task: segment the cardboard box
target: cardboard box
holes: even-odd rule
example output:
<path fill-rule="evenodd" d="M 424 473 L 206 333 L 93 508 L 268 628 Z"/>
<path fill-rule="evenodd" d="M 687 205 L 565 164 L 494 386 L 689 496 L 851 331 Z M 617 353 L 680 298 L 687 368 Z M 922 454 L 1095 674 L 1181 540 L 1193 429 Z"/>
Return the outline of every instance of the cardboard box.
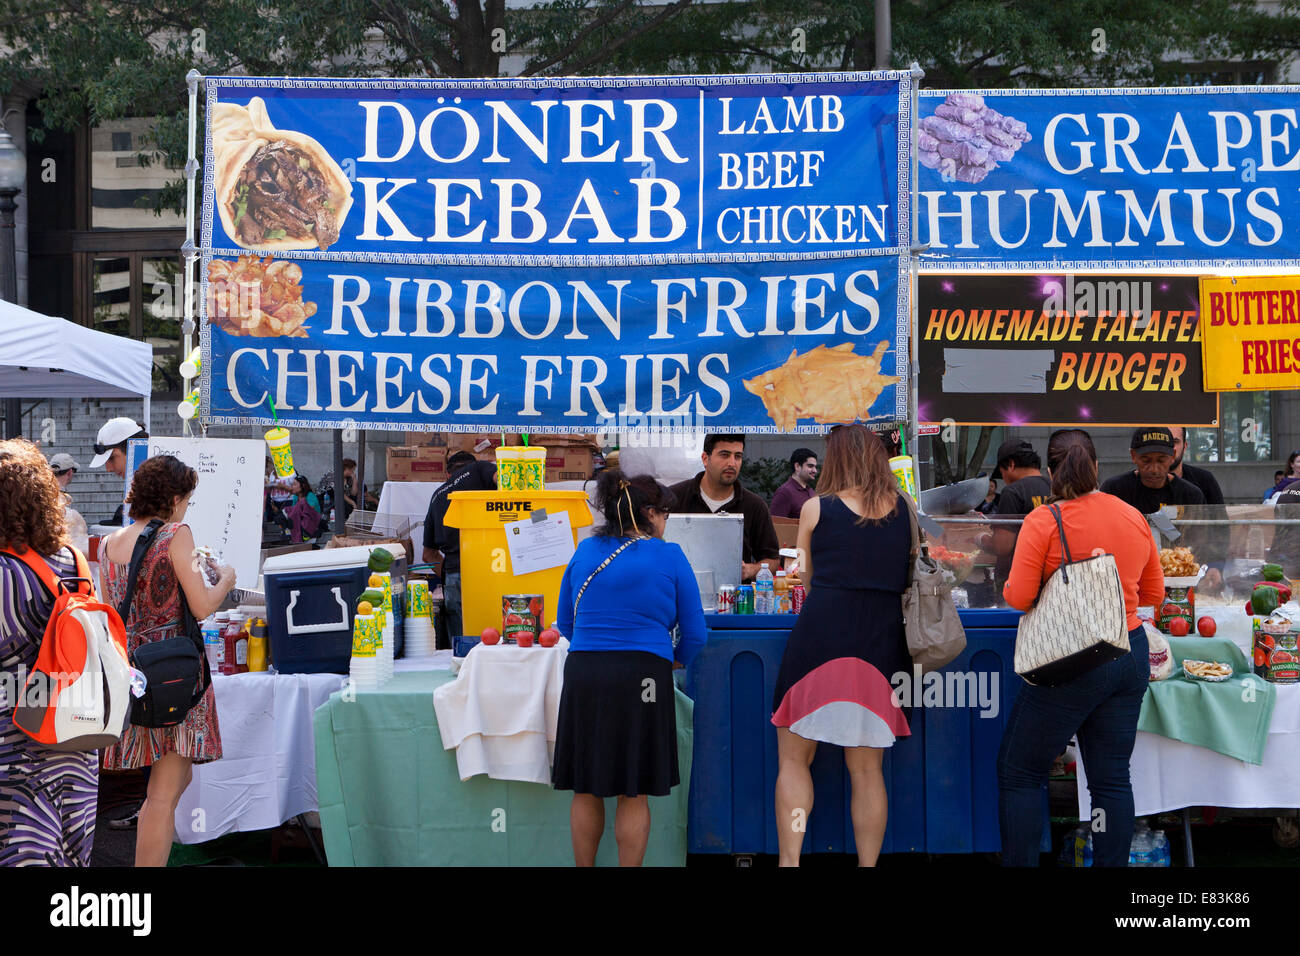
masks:
<path fill-rule="evenodd" d="M 779 548 L 796 548 L 799 519 L 772 517 L 772 521 L 778 538 Z"/>
<path fill-rule="evenodd" d="M 547 446 L 546 471 L 545 481 L 549 484 L 562 481 L 585 481 L 592 476 L 597 454 L 592 449 L 583 447 L 561 447 Z"/>
<path fill-rule="evenodd" d="M 448 478 L 446 463 L 447 449 L 436 446 L 390 446 L 387 451 L 387 480 L 410 482 L 443 482 Z"/>
<path fill-rule="evenodd" d="M 447 441 L 447 433 L 434 431 L 407 431 L 403 433 L 404 447 L 432 446 L 446 447 Z"/>

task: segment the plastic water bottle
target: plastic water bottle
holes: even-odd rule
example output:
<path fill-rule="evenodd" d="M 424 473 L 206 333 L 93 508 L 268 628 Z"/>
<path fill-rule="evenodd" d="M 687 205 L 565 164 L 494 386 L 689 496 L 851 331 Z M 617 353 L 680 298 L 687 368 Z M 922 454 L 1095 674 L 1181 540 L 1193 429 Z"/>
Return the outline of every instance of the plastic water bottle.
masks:
<path fill-rule="evenodd" d="M 1153 866 L 1162 867 L 1170 867 L 1172 863 L 1169 843 L 1165 831 L 1155 831 L 1153 843 Z"/>
<path fill-rule="evenodd" d="M 1145 821 L 1139 821 L 1135 827 L 1130 849 L 1129 867 L 1154 867 L 1153 852 L 1154 848 L 1152 835 Z"/>
<path fill-rule="evenodd" d="M 222 611 L 219 615 L 214 615 L 207 618 L 201 623 L 201 631 L 205 653 L 207 657 L 210 671 L 214 674 L 219 673 L 224 653 L 224 648 L 222 632 L 224 622 L 219 622 L 217 617 L 222 616 L 229 617 Z"/>
<path fill-rule="evenodd" d="M 755 581 L 755 614 L 774 614 L 774 577 L 767 563 L 763 563 Z"/>

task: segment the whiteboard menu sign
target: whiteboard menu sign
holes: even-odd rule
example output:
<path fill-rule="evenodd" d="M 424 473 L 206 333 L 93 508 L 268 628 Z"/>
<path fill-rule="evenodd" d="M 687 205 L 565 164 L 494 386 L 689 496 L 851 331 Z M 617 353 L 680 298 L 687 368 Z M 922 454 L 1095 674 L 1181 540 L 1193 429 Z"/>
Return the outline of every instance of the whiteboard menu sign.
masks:
<path fill-rule="evenodd" d="M 262 528 L 265 443 L 259 440 L 174 437 L 150 437 L 148 445 L 148 456 L 173 455 L 198 472 L 198 482 L 184 521 L 191 528 L 196 545 L 210 548 L 219 563 L 232 565 L 237 575 L 237 586 L 244 589 L 255 589 L 258 579 Z"/>

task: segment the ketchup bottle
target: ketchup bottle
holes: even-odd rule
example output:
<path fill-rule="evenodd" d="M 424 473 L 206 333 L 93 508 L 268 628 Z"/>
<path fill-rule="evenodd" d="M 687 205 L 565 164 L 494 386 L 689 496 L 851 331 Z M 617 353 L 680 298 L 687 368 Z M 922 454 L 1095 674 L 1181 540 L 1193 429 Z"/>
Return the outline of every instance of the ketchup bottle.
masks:
<path fill-rule="evenodd" d="M 221 674 L 228 675 L 242 673 L 247 671 L 247 635 L 242 617 L 235 612 L 231 612 L 231 618 L 223 635 L 223 640 L 225 653 L 221 668 Z"/>

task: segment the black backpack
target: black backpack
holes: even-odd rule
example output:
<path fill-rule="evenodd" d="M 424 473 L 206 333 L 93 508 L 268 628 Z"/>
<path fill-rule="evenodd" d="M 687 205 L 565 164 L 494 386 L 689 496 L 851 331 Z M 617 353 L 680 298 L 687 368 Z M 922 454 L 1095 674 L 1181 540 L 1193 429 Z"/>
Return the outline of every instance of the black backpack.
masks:
<path fill-rule="evenodd" d="M 152 728 L 168 727 L 181 723 L 202 698 L 211 684 L 210 668 L 203 646 L 201 627 L 190 610 L 185 594 L 178 583 L 183 635 L 139 645 L 130 656 L 131 665 L 143 673 L 147 681 L 145 693 L 132 701 L 130 720 L 133 725 Z M 117 611 L 124 622 L 128 620 L 141 564 L 163 522 L 154 518 L 142 531 L 135 545 L 129 569 L 127 591 Z M 191 691 L 202 673 L 202 685 L 197 692 Z"/>

